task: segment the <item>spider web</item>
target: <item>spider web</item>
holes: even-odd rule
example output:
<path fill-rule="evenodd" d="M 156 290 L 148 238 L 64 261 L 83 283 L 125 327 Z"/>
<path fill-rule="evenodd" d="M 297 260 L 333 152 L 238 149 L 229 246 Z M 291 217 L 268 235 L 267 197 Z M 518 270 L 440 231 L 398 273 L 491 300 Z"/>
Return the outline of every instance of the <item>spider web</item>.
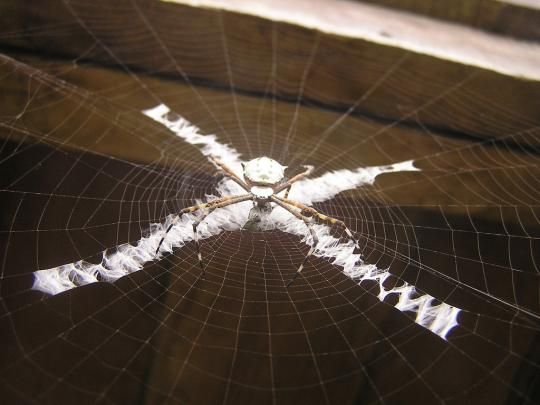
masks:
<path fill-rule="evenodd" d="M 157 2 L 118 2 L 101 12 L 88 2 L 59 2 L 68 18 L 0 34 L 6 46 L 0 58 L 3 106 L 1 115 L 2 271 L 1 275 L 2 329 L 1 396 L 6 403 L 328 403 L 534 403 L 538 402 L 539 333 L 538 258 L 539 221 L 538 124 L 496 99 L 486 100 L 472 90 L 471 75 L 457 78 L 452 86 L 427 93 L 424 105 L 398 118 L 373 117 L 361 108 L 379 89 L 391 89 L 404 107 L 412 95 L 401 89 L 400 82 L 421 83 L 425 78 L 404 68 L 411 55 L 406 51 L 376 71 L 378 79 L 345 109 L 328 108 L 335 103 L 322 90 L 340 77 L 339 69 L 314 78 L 312 72 L 324 56 L 323 32 L 311 28 L 295 34 L 311 39 L 303 58 L 288 59 L 290 33 L 276 22 L 263 34 L 270 59 L 261 73 L 242 66 L 243 54 L 261 50 L 238 46 L 225 11 L 201 18 L 203 37 L 181 26 L 171 31 L 166 42 L 153 15 Z M 299 278 L 285 288 L 314 242 L 305 224 L 277 206 L 253 231 L 244 228 L 253 203 L 247 201 L 214 211 L 197 228 L 206 272 L 201 276 L 191 223 L 204 212 L 176 217 L 181 208 L 243 191 L 233 182 L 219 175 L 208 158 L 214 154 L 240 175 L 242 162 L 267 155 L 286 165 L 288 178 L 312 164 L 314 174 L 292 186 L 290 198 L 315 207 L 320 212 L 344 221 L 359 241 L 360 250 L 338 229 L 320 223 L 313 226 L 320 241 Z M 480 138 L 458 126 L 450 133 L 430 126 L 422 109 L 437 103 L 453 105 L 452 93 L 460 88 L 468 95 L 462 105 L 480 103 L 503 124 L 499 138 Z M 66 41 L 80 29 L 86 37 L 66 54 L 29 53 L 18 47 L 17 38 Z M 125 36 L 124 48 L 113 48 L 105 38 L 116 31 Z M 260 93 L 246 91 L 241 85 L 262 78 L 266 84 Z M 300 75 L 293 80 L 285 74 L 298 62 Z M 154 253 L 167 228 L 175 221 L 158 253 Z M 183 43 L 187 50 L 179 59 L 174 43 Z M 223 78 L 219 83 L 202 80 L 209 75 Z M 371 70 L 369 56 L 359 58 Z"/>

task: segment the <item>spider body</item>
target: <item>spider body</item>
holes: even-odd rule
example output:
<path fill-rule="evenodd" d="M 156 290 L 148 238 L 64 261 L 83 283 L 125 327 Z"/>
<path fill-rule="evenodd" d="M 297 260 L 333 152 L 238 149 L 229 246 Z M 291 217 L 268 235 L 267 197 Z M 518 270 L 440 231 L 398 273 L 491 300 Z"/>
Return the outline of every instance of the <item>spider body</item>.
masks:
<path fill-rule="evenodd" d="M 269 204 L 271 196 L 275 193 L 275 187 L 279 185 L 283 180 L 285 176 L 284 172 L 287 167 L 270 158 L 264 156 L 249 161 L 246 163 L 242 163 L 244 179 L 249 188 L 249 191 L 252 195 L 255 203 L 261 207 L 267 207 Z"/>
<path fill-rule="evenodd" d="M 243 179 L 217 158 L 211 156 L 211 160 L 220 172 L 234 181 L 245 190 L 247 194 L 219 198 L 206 203 L 196 205 L 183 209 L 167 229 L 156 250 L 157 255 L 167 234 L 174 225 L 181 215 L 201 210 L 207 211 L 193 223 L 194 239 L 196 243 L 199 263 L 204 274 L 204 268 L 198 240 L 197 227 L 208 215 L 216 209 L 241 202 L 251 200 L 258 209 L 270 212 L 273 208 L 273 203 L 281 207 L 306 224 L 313 239 L 313 244 L 293 277 L 287 284 L 288 287 L 301 272 L 307 260 L 315 249 L 318 242 L 317 236 L 313 229 L 312 224 L 313 219 L 318 219 L 332 225 L 336 224 L 342 227 L 353 242 L 358 245 L 352 234 L 343 221 L 332 218 L 320 213 L 313 208 L 296 201 L 288 199 L 288 194 L 293 183 L 309 175 L 313 171 L 313 166 L 305 166 L 305 171 L 296 175 L 289 179 L 285 180 L 285 167 L 274 159 L 264 156 L 250 160 L 246 163 L 242 163 L 243 171 Z M 278 195 L 284 191 L 284 196 Z"/>
<path fill-rule="evenodd" d="M 276 161 L 270 158 L 264 156 L 251 160 L 246 163 L 242 163 L 244 178 L 248 185 L 259 185 L 273 187 L 280 183 L 284 178 L 284 170 L 287 168 Z"/>
<path fill-rule="evenodd" d="M 250 188 L 250 192 L 253 196 L 254 201 L 260 206 L 265 205 L 266 205 L 270 202 L 270 198 L 274 193 L 273 188 L 269 187 L 254 186 Z"/>

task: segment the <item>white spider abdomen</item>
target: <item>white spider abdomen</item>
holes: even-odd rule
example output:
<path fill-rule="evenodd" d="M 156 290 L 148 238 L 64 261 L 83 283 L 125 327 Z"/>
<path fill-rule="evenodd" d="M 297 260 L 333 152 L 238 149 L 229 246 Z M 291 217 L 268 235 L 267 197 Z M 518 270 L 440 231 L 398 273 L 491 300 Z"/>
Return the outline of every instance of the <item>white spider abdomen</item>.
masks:
<path fill-rule="evenodd" d="M 283 166 L 273 159 L 266 157 L 259 157 L 244 164 L 244 176 L 249 182 L 260 184 L 275 185 L 279 183 L 283 180 L 286 166 Z"/>

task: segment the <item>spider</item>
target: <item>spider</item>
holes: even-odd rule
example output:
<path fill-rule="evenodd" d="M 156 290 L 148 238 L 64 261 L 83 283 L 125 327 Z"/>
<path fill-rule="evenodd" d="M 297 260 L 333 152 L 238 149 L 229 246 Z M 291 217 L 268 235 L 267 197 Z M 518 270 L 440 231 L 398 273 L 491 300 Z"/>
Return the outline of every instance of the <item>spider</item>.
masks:
<path fill-rule="evenodd" d="M 166 230 L 158 245 L 156 252 L 156 256 L 168 233 L 183 214 L 190 213 L 200 210 L 207 210 L 200 218 L 193 222 L 193 229 L 199 264 L 203 275 L 205 270 L 202 259 L 197 231 L 198 225 L 211 213 L 216 209 L 248 200 L 252 200 L 255 206 L 270 213 L 273 208 L 270 203 L 274 203 L 291 213 L 295 217 L 305 223 L 313 239 L 313 243 L 303 261 L 292 278 L 285 286 L 289 287 L 302 271 L 308 258 L 312 255 L 318 243 L 318 238 L 312 226 L 312 220 L 316 218 L 331 225 L 337 225 L 343 228 L 348 236 L 358 248 L 358 244 L 353 235 L 343 221 L 325 215 L 309 206 L 288 198 L 289 191 L 294 183 L 308 176 L 313 170 L 313 166 L 304 166 L 305 171 L 286 180 L 284 172 L 287 166 L 283 166 L 275 160 L 265 156 L 256 158 L 242 164 L 243 170 L 243 179 L 238 176 L 225 164 L 216 157 L 210 155 L 210 159 L 222 174 L 235 182 L 245 190 L 247 194 L 232 196 L 227 196 L 213 200 L 209 202 L 195 205 L 182 209 Z M 277 195 L 285 190 L 284 197 Z"/>

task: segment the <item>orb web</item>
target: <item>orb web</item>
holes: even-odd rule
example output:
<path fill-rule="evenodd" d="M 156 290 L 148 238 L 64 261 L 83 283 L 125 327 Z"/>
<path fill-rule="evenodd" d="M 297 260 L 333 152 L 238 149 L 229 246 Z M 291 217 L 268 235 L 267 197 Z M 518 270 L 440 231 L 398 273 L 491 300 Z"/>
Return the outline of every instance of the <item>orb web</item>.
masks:
<path fill-rule="evenodd" d="M 539 361 L 536 345 L 539 329 L 538 288 L 539 189 L 538 184 L 538 123 L 497 99 L 488 100 L 474 90 L 472 74 L 456 78 L 451 86 L 422 87 L 425 78 L 406 67 L 412 53 L 405 50 L 382 67 L 372 65 L 369 55 L 354 55 L 378 78 L 346 108 L 328 108 L 335 100 L 321 90 L 340 79 L 340 69 L 320 73 L 317 68 L 327 49 L 324 31 L 309 27 L 296 33 L 274 21 L 263 34 L 267 49 L 251 49 L 246 38 L 237 38 L 228 12 L 203 9 L 201 35 L 166 18 L 160 25 L 154 16 L 165 3 L 118 2 L 104 10 L 88 2 L 61 2 L 68 23 L 49 22 L 28 30 L 0 33 L 0 39 L 13 46 L 0 55 L 3 108 L 1 116 L 2 272 L 2 395 L 8 402 L 241 403 L 257 400 L 266 403 L 385 403 L 536 402 Z M 319 222 L 312 225 L 319 241 L 300 276 L 287 289 L 286 285 L 314 243 L 306 224 L 279 207 L 261 215 L 255 227 L 249 227 L 251 200 L 212 211 L 197 228 L 205 273 L 200 270 L 192 223 L 206 214 L 203 210 L 179 216 L 181 209 L 225 196 L 243 194 L 243 190 L 213 166 L 211 156 L 217 157 L 241 177 L 243 163 L 265 155 L 285 166 L 287 179 L 312 165 L 313 174 L 293 184 L 288 197 L 344 222 L 360 244 L 358 249 L 340 228 Z M 462 131 L 458 118 L 451 132 L 430 124 L 425 111 L 438 103 L 459 109 L 479 128 L 484 121 L 508 124 L 496 139 Z M 364 112 L 363 107 L 377 91 L 390 91 L 403 104 L 417 96 L 400 85 L 409 82 L 427 90 L 423 105 L 392 119 Z M 85 40 L 65 53 L 33 52 L 12 45 L 12 38 L 66 40 L 76 32 Z M 309 38 L 304 58 L 288 58 L 291 38 Z M 266 51 L 262 71 L 251 70 L 241 63 L 247 54 Z M 243 86 L 263 76 L 265 85 L 259 92 L 248 92 Z M 124 30 L 123 48 L 107 42 L 117 29 Z M 477 117 L 471 106 L 481 103 L 494 118 Z M 300 71 L 292 82 L 286 74 L 291 67 Z M 452 94 L 461 89 L 461 106 Z M 220 82 L 205 81 L 204 77 L 220 77 Z"/>

